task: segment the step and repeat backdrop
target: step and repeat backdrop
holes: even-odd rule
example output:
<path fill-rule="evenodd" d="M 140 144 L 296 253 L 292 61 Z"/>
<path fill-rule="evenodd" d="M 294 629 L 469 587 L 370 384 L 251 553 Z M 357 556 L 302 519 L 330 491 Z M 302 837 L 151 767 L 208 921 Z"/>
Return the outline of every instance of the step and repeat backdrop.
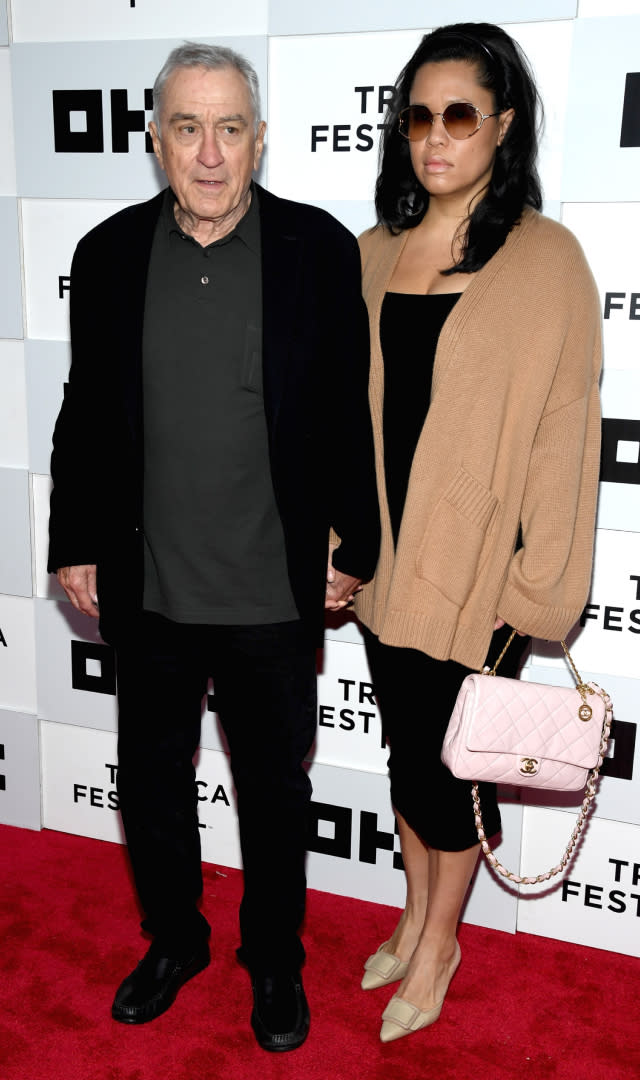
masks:
<path fill-rule="evenodd" d="M 541 160 L 546 212 L 574 230 L 587 253 L 599 287 L 605 338 L 603 452 L 595 565 L 591 596 L 570 643 L 578 668 L 608 690 L 615 704 L 615 727 L 594 814 L 568 873 L 560 884 L 520 894 L 480 867 L 463 916 L 469 921 L 509 931 L 522 930 L 640 956 L 640 754 L 637 733 L 640 693 L 640 55 L 640 0 L 484 0 L 408 0 L 392 13 L 383 0 L 346 4 L 340 0 L 240 0 L 234 5 L 212 5 L 205 0 L 0 0 L 0 439 L 0 822 L 31 828 L 45 827 L 121 842 L 116 789 L 115 660 L 90 621 L 74 612 L 46 571 L 50 442 L 69 366 L 68 309 L 70 262 L 77 240 L 93 225 L 127 204 L 150 197 L 162 186 L 147 133 L 153 80 L 170 49 L 186 37 L 233 46 L 252 60 L 260 76 L 268 134 L 260 180 L 275 193 L 326 207 L 356 233 L 374 222 L 372 203 L 379 133 L 391 85 L 424 32 L 442 23 L 480 18 L 500 23 L 521 43 L 535 70 L 547 113 Z M 348 619 L 331 623 L 320 662 L 318 735 L 310 767 L 315 792 L 308 881 L 315 888 L 401 906 L 405 897 L 402 866 L 390 803 L 379 716 L 357 624 Z M 501 861 L 534 875 L 556 862 L 573 825 L 579 799 L 546 796 L 539 800 L 504 790 Z M 215 687 L 203 707 L 202 745 L 197 766 L 204 859 L 231 867 L 240 865 L 233 786 L 215 711 Z M 536 641 L 522 677 L 545 682 L 572 681 L 558 648 Z"/>

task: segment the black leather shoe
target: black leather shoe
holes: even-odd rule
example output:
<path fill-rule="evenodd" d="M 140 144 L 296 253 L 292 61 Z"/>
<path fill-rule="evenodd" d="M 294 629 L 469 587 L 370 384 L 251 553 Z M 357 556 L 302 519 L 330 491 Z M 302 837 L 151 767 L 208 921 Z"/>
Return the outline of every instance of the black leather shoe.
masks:
<path fill-rule="evenodd" d="M 191 978 L 206 967 L 210 961 L 209 945 L 205 943 L 186 958 L 173 958 L 162 954 L 162 947 L 152 943 L 146 954 L 134 970 L 121 984 L 116 993 L 112 1007 L 112 1018 L 122 1023 L 139 1024 L 151 1021 L 166 1011 L 174 1001 L 180 988 Z"/>
<path fill-rule="evenodd" d="M 251 1024 L 258 1042 L 263 1049 L 276 1052 L 292 1050 L 302 1045 L 308 1034 L 310 1022 L 309 1009 L 300 974 L 252 975 L 252 985 L 254 1005 L 251 1017 Z"/>

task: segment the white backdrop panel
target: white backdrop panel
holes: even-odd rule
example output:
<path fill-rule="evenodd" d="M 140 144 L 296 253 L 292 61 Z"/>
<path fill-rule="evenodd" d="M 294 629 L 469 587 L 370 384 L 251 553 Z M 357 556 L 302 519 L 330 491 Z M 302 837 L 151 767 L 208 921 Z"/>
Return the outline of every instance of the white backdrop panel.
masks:
<path fill-rule="evenodd" d="M 115 733 L 52 723 L 42 720 L 41 725 L 43 772 L 43 823 L 45 827 L 120 843 L 124 842 L 116 785 L 117 765 L 117 738 Z M 203 860 L 233 867 L 241 866 L 233 785 L 227 757 L 224 753 L 207 750 L 199 752 L 196 773 L 199 795 L 199 813 Z M 69 753 L 69 745 L 74 746 L 74 754 Z"/>
<path fill-rule="evenodd" d="M 151 87 L 170 50 L 181 41 L 163 40 L 19 45 L 12 48 L 12 73 L 14 92 L 16 161 L 18 193 L 22 196 L 137 199 L 152 196 L 165 184 L 163 172 L 157 167 L 146 128 L 152 114 Z M 266 37 L 221 37 L 216 42 L 239 50 L 255 65 L 266 96 Z"/>
<path fill-rule="evenodd" d="M 0 504 L 3 508 L 3 526 L 0 535 L 0 592 L 19 596 L 32 597 L 29 486 L 28 472 L 23 469 L 0 468 Z"/>
<path fill-rule="evenodd" d="M 76 611 L 68 601 L 54 603 L 45 599 L 37 599 L 35 603 L 37 655 L 38 713 L 44 720 L 75 725 L 72 734 L 76 737 L 78 727 L 84 727 L 115 731 L 117 722 L 115 695 L 115 669 L 112 649 L 103 643 L 98 633 L 96 621 Z"/>
<path fill-rule="evenodd" d="M 344 641 L 362 645 L 364 641 L 360 626 L 355 615 L 349 612 L 342 612 L 336 614 L 328 613 L 325 622 L 325 641 L 329 640 Z"/>
<path fill-rule="evenodd" d="M 601 770 L 593 812 L 598 817 L 640 825 L 640 739 L 638 729 L 638 710 L 640 683 L 636 678 L 624 678 L 580 669 L 580 673 L 586 681 L 593 681 L 607 691 L 613 703 L 614 723 L 606 757 Z M 527 791 L 523 796 L 523 803 L 545 807 L 574 810 L 582 804 L 583 792 L 556 793 Z M 524 680 L 554 685 L 574 686 L 574 680 L 568 668 L 560 669 L 532 666 L 525 669 L 522 676 Z"/>
<path fill-rule="evenodd" d="M 280 195 L 317 201 L 372 198 L 375 184 L 379 131 L 390 90 L 398 74 L 421 39 L 422 30 L 299 38 L 271 38 L 270 43 L 270 72 L 269 187 Z M 546 131 L 541 144 L 540 170 L 547 199 L 560 199 L 565 114 L 568 89 L 568 69 L 573 23 L 561 21 L 557 23 L 517 25 L 509 28 L 532 62 L 547 115 Z M 318 69 L 332 72 L 331 80 L 309 82 L 308 72 Z"/>
<path fill-rule="evenodd" d="M 384 776 L 314 763 L 310 772 L 314 788 L 313 797 L 316 821 L 312 835 L 307 874 L 310 887 L 367 900 L 403 907 L 405 898 L 405 880 L 399 861 L 400 843 L 394 829 L 394 816 L 390 805 L 388 778 Z M 469 899 L 463 913 L 463 920 L 511 932 L 515 931 L 517 893 L 507 890 L 482 864 L 478 870 Z M 502 857 L 517 864 L 519 859 L 521 824 L 521 806 L 508 802 L 502 806 L 504 838 L 498 849 Z"/>
<path fill-rule="evenodd" d="M 599 819 L 591 819 L 584 839 L 560 884 L 550 888 L 549 884 L 527 887 L 527 898 L 521 898 L 518 908 L 518 930 L 526 932 L 640 957 L 640 936 L 637 929 L 640 912 L 640 827 Z M 575 815 L 557 811 L 534 808 L 525 808 L 522 853 L 522 871 L 531 875 L 544 871 L 556 861 L 558 845 L 564 837 L 568 838 L 575 821 Z"/>
<path fill-rule="evenodd" d="M 115 786 L 117 741 L 114 733 L 75 728 L 69 725 L 52 723 L 42 720 L 40 733 L 43 770 L 43 827 L 115 842 L 124 842 Z"/>
<path fill-rule="evenodd" d="M 0 249 L 2 256 L 0 275 L 0 337 L 19 339 L 23 337 L 23 324 L 20 253 L 17 200 L 13 197 L 0 197 Z"/>
<path fill-rule="evenodd" d="M 404 876 L 394 864 L 394 850 L 399 852 L 399 840 L 394 834 L 394 820 L 388 799 L 388 783 L 384 777 L 316 764 L 311 767 L 317 835 L 308 858 L 308 882 L 310 887 L 401 907 L 404 903 Z M 116 733 L 77 728 L 41 721 L 41 735 L 43 766 L 43 826 L 117 842 L 123 842 L 116 789 Z M 233 784 L 226 754 L 212 750 L 200 750 L 196 765 L 203 860 L 236 868 L 241 865 Z M 464 920 L 511 932 L 515 930 L 517 898 L 481 865 L 464 913 Z M 511 838 L 499 848 L 505 860 L 518 861 L 521 818 L 521 807 L 509 803 L 502 808 L 505 832 Z"/>
<path fill-rule="evenodd" d="M 203 861 L 237 868 L 242 866 L 237 820 L 235 794 L 227 753 L 215 750 L 201 750 L 196 760 L 196 779 L 199 795 L 198 811 Z"/>
<path fill-rule="evenodd" d="M 634 146 L 621 146 L 622 123 L 626 87 L 630 94 L 634 88 L 627 88 L 626 74 L 638 73 L 639 64 L 640 16 L 632 17 L 578 19 L 575 25 L 568 111 L 571 121 L 566 130 L 562 199 L 569 202 L 612 201 L 632 201 L 638 199 L 638 179 L 640 167 L 640 136 Z M 629 100 L 629 119 L 637 134 L 638 130 L 636 86 L 635 107 L 633 100 Z"/>
<path fill-rule="evenodd" d="M 37 716 L 0 709 L 0 823 L 39 830 L 41 823 L 40 760 Z"/>
<path fill-rule="evenodd" d="M 377 165 L 378 124 L 382 123 L 388 89 L 420 40 L 423 31 L 397 31 L 383 34 L 376 33 L 314 37 L 271 38 L 269 44 L 269 158 L 268 173 L 270 189 L 285 197 L 312 201 L 321 200 L 369 199 L 373 194 Z M 309 79 L 309 72 L 331 73 L 329 78 Z"/>
<path fill-rule="evenodd" d="M 637 675 L 640 644 L 640 544 L 637 534 L 599 529 L 596 534 L 594 573 L 591 592 L 584 616 L 584 629 L 568 639 L 574 660 L 579 670 L 612 674 L 622 676 Z M 533 647 L 533 664 L 563 668 L 565 664 L 561 646 L 536 640 Z"/>
<path fill-rule="evenodd" d="M 113 201 L 22 200 L 22 208 L 27 332 L 30 339 L 69 340 L 69 277 L 74 250 L 79 239 L 94 226 L 130 203 Z"/>
<path fill-rule="evenodd" d="M 269 30 L 271 34 L 318 34 L 420 27 L 427 15 L 432 26 L 480 19 L 491 22 L 541 20 L 571 18 L 576 14 L 577 0 L 521 0 L 517 6 L 510 0 L 485 0 L 480 14 L 475 0 L 433 0 L 427 5 L 421 0 L 405 0 L 401 7 L 390 8 L 388 0 L 367 0 L 367 4 L 349 4 L 341 0 L 326 0 L 322 3 L 302 3 L 298 0 L 269 0 Z"/>
<path fill-rule="evenodd" d="M 606 475 L 614 478 L 601 481 L 598 509 L 598 527 L 606 529 L 636 531 L 640 530 L 640 364 L 637 371 L 606 369 L 602 380 L 603 432 L 603 454 L 606 459 Z"/>
<path fill-rule="evenodd" d="M 7 0 L 0 0 L 0 45 L 8 45 L 8 30 L 7 7 Z"/>
<path fill-rule="evenodd" d="M 578 15 L 582 17 L 626 15 L 640 14 L 640 0 L 579 0 L 578 9 Z"/>
<path fill-rule="evenodd" d="M 602 302 L 606 370 L 621 369 L 640 372 L 640 278 L 637 253 L 640 246 L 640 202 L 569 203 L 563 206 L 562 221 L 580 240 L 597 283 Z M 640 192 L 640 157 L 636 169 L 636 197 Z M 636 416 L 640 415 L 640 403 L 636 398 Z M 637 29 L 640 35 L 640 19 Z"/>
<path fill-rule="evenodd" d="M 25 347 L 29 457 L 29 467 L 33 473 L 49 473 L 53 430 L 64 395 L 64 385 L 68 376 L 71 354 L 68 342 L 33 340 L 26 340 Z"/>
<path fill-rule="evenodd" d="M 210 0 L 182 0 L 178 3 L 159 3 L 154 0 L 83 0 L 37 0 L 13 0 L 13 40 L 18 41 L 78 41 L 201 36 L 204 31 L 211 35 L 266 33 L 268 0 L 243 0 L 236 4 L 212 4 Z"/>
<path fill-rule="evenodd" d="M 22 341 L 0 341 L 0 466 L 23 467 L 28 466 L 27 433 L 27 408 L 24 361 L 24 345 Z"/>
<path fill-rule="evenodd" d="M 379 711 L 373 695 L 373 688 L 364 648 L 359 645 L 327 640 L 323 654 L 323 665 L 318 680 L 318 730 L 313 757 L 315 762 L 330 765 L 347 765 L 351 768 L 386 774 L 387 749 L 383 746 Z"/>
<path fill-rule="evenodd" d="M 0 594 L 0 707 L 33 714 L 37 713 L 34 615 L 34 601 L 31 599 Z"/>
<path fill-rule="evenodd" d="M 47 572 L 48 545 L 49 502 L 52 485 L 50 475 L 31 474 L 31 493 L 33 588 L 35 596 L 55 600 L 63 600 L 65 595 L 55 576 Z"/>
<path fill-rule="evenodd" d="M 0 195 L 16 195 L 15 153 L 14 146 L 12 103 L 10 69 L 10 51 L 5 48 L 0 48 L 0 145 L 3 149 L 0 155 Z M 0 8 L 0 35 L 2 31 L 2 12 Z"/>
<path fill-rule="evenodd" d="M 554 217 L 553 202 L 560 200 L 565 143 L 565 122 L 569 89 L 569 69 L 574 27 L 574 21 L 562 21 L 555 23 L 533 22 L 523 25 L 505 25 L 504 29 L 513 36 L 523 49 L 531 64 L 544 107 L 544 127 L 540 143 L 538 164 L 545 201 L 549 203 L 549 214 Z"/>

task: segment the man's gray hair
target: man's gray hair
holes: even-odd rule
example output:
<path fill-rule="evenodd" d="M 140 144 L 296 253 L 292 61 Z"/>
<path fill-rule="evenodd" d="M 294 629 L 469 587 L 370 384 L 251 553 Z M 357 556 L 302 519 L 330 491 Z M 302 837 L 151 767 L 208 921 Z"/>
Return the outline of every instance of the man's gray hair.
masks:
<path fill-rule="evenodd" d="M 229 68 L 237 70 L 246 80 L 254 115 L 254 122 L 256 133 L 261 119 L 260 93 L 257 73 L 251 64 L 245 57 L 228 47 L 208 45 L 200 43 L 186 41 L 171 52 L 157 76 L 153 88 L 153 118 L 159 133 L 164 90 L 168 79 L 174 71 L 181 68 L 200 67 L 210 70 L 218 70 Z"/>

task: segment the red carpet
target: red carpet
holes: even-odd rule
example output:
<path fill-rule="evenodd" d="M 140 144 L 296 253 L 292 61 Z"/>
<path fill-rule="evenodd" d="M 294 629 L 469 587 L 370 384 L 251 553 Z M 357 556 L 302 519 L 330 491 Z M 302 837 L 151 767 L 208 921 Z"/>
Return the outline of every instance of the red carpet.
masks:
<path fill-rule="evenodd" d="M 384 1046 L 378 1040 L 380 1015 L 392 991 L 385 989 L 364 993 L 359 988 L 361 962 L 392 930 L 398 913 L 394 909 L 311 891 L 305 936 L 308 955 L 304 978 L 312 1012 L 311 1034 L 302 1049 L 279 1056 L 260 1051 L 249 1028 L 250 992 L 247 974 L 234 959 L 241 874 L 206 866 L 204 909 L 214 927 L 212 965 L 183 989 L 171 1010 L 150 1025 L 129 1028 L 111 1021 L 109 1011 L 115 987 L 145 951 L 127 874 L 124 850 L 117 845 L 61 834 L 0 827 L 2 851 L 0 1035 L 0 1080 L 318 1080 L 499 1080 L 521 1076 L 533 1080 L 637 1080 L 640 1070 L 638 963 L 637 959 L 525 935 L 512 936 L 464 924 L 459 932 L 463 958 L 439 1022 L 426 1031 Z"/>

